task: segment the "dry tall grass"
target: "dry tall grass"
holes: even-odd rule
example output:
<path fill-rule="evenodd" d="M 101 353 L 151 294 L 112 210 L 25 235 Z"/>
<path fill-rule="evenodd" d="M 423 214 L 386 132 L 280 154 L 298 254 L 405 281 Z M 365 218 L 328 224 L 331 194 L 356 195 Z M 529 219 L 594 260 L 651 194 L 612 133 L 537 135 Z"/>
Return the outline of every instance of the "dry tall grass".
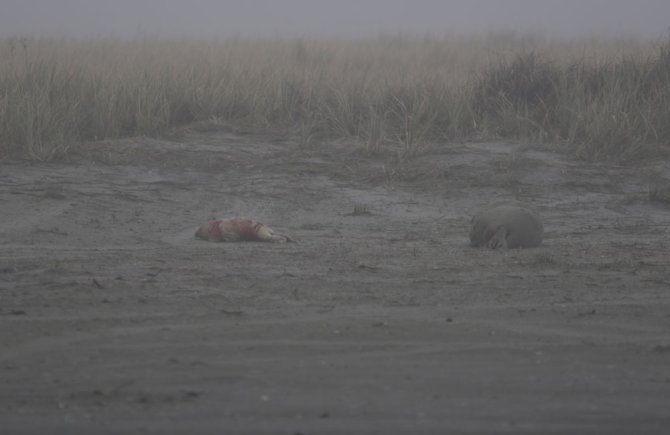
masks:
<path fill-rule="evenodd" d="M 177 125 L 216 118 L 234 126 L 299 136 L 305 142 L 327 138 L 352 137 L 374 150 L 392 143 L 408 154 L 420 149 L 424 144 L 469 137 L 528 138 L 575 145 L 580 154 L 589 157 L 629 153 L 642 143 L 668 143 L 670 45 L 655 46 L 632 40 L 549 41 L 538 37 L 497 34 L 476 37 L 382 37 L 359 40 L 252 40 L 232 39 L 221 42 L 177 40 L 109 40 L 7 39 L 0 41 L 0 156 L 17 152 L 35 159 L 50 159 L 74 142 L 137 135 L 157 135 Z"/>

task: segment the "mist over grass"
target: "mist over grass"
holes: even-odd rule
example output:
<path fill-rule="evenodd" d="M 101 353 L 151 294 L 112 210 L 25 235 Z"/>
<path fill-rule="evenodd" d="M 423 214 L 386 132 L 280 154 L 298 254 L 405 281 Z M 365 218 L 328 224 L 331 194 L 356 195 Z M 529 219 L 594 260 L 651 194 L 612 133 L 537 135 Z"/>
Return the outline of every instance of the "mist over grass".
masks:
<path fill-rule="evenodd" d="M 255 132 L 263 132 L 289 136 L 306 145 L 343 137 L 374 151 L 389 147 L 410 155 L 429 145 L 444 145 L 457 140 L 508 140 L 552 143 L 580 157 L 592 159 L 632 157 L 646 149 L 670 145 L 670 42 L 644 43 L 634 40 L 599 39 L 558 41 L 508 32 L 474 37 L 430 37 L 388 36 L 353 40 L 288 39 L 282 40 L 232 39 L 216 42 L 168 39 L 88 39 L 18 38 L 0 40 L 0 156 L 18 155 L 42 161 L 66 152 L 71 143 L 140 135 L 164 135 L 176 127 L 207 122 Z"/>

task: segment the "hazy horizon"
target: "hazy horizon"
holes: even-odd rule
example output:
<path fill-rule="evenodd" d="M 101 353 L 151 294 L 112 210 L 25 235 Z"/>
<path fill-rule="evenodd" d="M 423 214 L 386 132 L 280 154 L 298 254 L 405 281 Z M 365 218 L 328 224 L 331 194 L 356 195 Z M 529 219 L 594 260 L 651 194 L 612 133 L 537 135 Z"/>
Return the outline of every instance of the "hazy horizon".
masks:
<path fill-rule="evenodd" d="M 670 1 L 664 0 L 532 0 L 256 0 L 237 1 L 193 0 L 187 2 L 174 0 L 118 0 L 114 1 L 84 0 L 0 0 L 0 37 L 19 36 L 68 36 L 75 37 L 99 36 L 127 37 L 150 36 L 189 37 L 195 38 L 320 36 L 325 37 L 355 37 L 399 33 L 413 35 L 473 34 L 503 31 L 538 34 L 552 38 L 610 36 L 656 39 L 667 35 L 670 22 Z"/>

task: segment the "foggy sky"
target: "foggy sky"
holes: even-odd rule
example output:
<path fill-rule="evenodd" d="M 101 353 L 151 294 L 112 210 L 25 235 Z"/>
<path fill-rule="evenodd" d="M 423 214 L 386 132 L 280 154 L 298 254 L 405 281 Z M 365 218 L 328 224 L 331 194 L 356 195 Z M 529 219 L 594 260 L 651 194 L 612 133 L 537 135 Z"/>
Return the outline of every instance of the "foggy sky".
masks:
<path fill-rule="evenodd" d="M 534 32 L 551 37 L 634 36 L 653 40 L 667 34 L 670 23 L 670 0 L 0 0 L 0 37 L 33 35 L 138 37 L 151 36 L 222 38 L 230 36 L 255 37 L 296 36 L 352 37 L 383 34 L 468 34 L 504 30 L 516 30 L 521 33 Z"/>

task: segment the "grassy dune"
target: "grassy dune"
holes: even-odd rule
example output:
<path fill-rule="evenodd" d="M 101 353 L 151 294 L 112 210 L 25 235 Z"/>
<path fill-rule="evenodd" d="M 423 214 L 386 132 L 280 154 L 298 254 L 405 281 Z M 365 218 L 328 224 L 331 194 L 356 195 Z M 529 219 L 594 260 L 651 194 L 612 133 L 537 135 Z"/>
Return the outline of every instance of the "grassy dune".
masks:
<path fill-rule="evenodd" d="M 64 152 L 74 142 L 138 135 L 161 135 L 180 125 L 212 120 L 245 129 L 291 135 L 304 144 L 335 138 L 349 138 L 373 150 L 392 145 L 411 155 L 427 144 L 470 138 L 489 139 L 536 140 L 557 144 L 584 158 L 632 157 L 648 146 L 668 146 L 670 136 L 670 42 L 644 43 L 633 40 L 589 40 L 561 42 L 511 34 L 493 34 L 479 37 L 382 37 L 357 40 L 255 40 L 233 39 L 220 42 L 150 39 L 129 41 L 108 39 L 80 40 L 25 38 L 0 40 L 0 156 L 19 155 L 45 160 Z"/>

